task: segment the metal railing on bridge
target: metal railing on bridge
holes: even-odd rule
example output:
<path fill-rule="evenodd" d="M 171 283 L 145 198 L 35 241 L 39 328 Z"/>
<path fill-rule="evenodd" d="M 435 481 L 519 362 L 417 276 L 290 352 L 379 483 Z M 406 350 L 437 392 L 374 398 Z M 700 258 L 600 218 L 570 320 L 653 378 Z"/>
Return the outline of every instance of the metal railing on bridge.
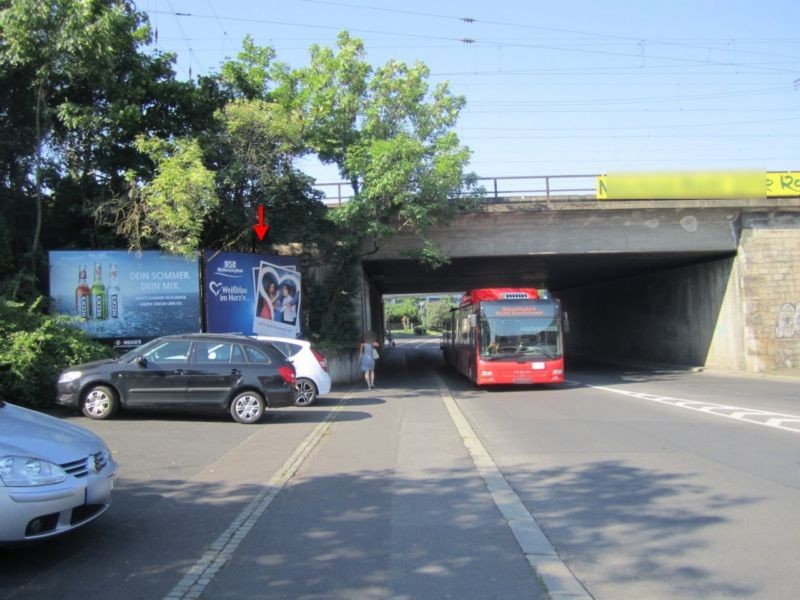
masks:
<path fill-rule="evenodd" d="M 548 201 L 563 199 L 583 199 L 592 201 L 596 200 L 596 188 L 597 174 L 567 174 L 559 175 L 511 176 L 477 178 L 479 188 L 483 190 L 478 198 L 490 202 L 498 202 L 513 198 Z M 353 197 L 353 188 L 346 182 L 315 183 L 314 187 L 325 194 L 323 201 L 328 205 L 340 205 Z"/>
<path fill-rule="evenodd" d="M 593 202 L 599 199 L 674 199 L 787 198 L 800 198 L 800 171 L 751 171 L 735 172 L 710 172 L 618 174 L 614 175 L 615 197 L 609 193 L 609 176 L 594 174 L 534 175 L 518 176 L 484 177 L 476 178 L 480 194 L 469 193 L 469 197 L 476 196 L 480 202 L 491 203 L 520 201 L 525 202 L 579 201 Z M 325 194 L 324 202 L 329 205 L 340 205 L 353 197 L 353 189 L 347 182 L 317 183 L 316 188 Z"/>

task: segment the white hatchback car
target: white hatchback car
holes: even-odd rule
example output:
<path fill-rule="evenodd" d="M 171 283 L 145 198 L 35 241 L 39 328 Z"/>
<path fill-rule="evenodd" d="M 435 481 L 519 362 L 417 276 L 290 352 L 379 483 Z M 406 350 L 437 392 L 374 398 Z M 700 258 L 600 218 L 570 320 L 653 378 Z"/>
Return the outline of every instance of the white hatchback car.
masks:
<path fill-rule="evenodd" d="M 117 467 L 106 444 L 95 434 L 85 429 L 46 415 L 5 402 L 0 398 L 0 543 L 26 541 L 58 535 L 90 522 L 107 510 L 110 505 Z"/>
<path fill-rule="evenodd" d="M 325 357 L 312 347 L 310 342 L 298 339 L 267 336 L 254 336 L 259 340 L 270 342 L 276 348 L 294 364 L 296 373 L 296 386 L 297 394 L 294 404 L 303 407 L 312 405 L 316 401 L 317 397 L 329 393 L 331 388 L 331 381 Z"/>

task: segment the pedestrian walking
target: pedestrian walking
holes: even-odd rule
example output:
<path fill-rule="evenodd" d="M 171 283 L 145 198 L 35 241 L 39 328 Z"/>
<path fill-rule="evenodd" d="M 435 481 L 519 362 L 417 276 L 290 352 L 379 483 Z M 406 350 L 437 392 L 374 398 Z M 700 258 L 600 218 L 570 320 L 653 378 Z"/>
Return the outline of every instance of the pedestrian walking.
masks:
<path fill-rule="evenodd" d="M 374 389 L 374 372 L 376 359 L 380 357 L 377 350 L 378 345 L 377 341 L 367 342 L 363 335 L 360 342 L 360 369 L 364 374 L 365 379 L 368 389 Z"/>

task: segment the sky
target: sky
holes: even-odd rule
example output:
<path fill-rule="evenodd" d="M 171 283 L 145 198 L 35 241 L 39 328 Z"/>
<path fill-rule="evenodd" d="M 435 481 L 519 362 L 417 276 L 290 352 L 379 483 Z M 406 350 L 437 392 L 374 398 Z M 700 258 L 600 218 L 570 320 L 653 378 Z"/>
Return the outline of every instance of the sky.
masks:
<path fill-rule="evenodd" d="M 467 99 L 456 129 L 462 143 L 472 149 L 470 168 L 491 188 L 492 178 L 521 177 L 525 179 L 499 180 L 502 190 L 537 191 L 541 183 L 534 176 L 593 175 L 622 171 L 731 170 L 800 171 L 800 43 L 795 2 L 780 0 L 579 0 L 545 1 L 407 0 L 397 2 L 370 0 L 136 0 L 137 8 L 147 13 L 158 36 L 154 48 L 177 53 L 175 69 L 180 80 L 217 71 L 226 57 L 235 57 L 248 33 L 258 45 L 273 47 L 279 60 L 295 67 L 306 65 L 311 44 L 334 47 L 338 31 L 345 30 L 364 41 L 368 61 L 377 67 L 392 59 L 428 65 L 432 84 L 448 80 L 452 91 Z M 323 184 L 341 180 L 336 170 L 307 159 L 297 165 Z M 563 179 L 562 187 L 586 185 L 579 180 Z"/>

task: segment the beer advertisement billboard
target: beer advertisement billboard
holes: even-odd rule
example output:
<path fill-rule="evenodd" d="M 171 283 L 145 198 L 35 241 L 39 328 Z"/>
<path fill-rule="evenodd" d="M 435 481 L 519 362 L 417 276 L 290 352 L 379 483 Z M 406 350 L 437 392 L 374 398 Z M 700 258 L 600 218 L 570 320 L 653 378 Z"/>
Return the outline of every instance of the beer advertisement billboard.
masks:
<path fill-rule="evenodd" d="M 50 275 L 50 294 L 55 312 L 74 316 L 77 323 L 93 338 L 111 342 L 115 346 L 136 346 L 151 338 L 172 333 L 196 332 L 201 330 L 199 257 L 189 258 L 171 255 L 157 251 L 134 252 L 111 250 L 92 251 L 53 251 L 49 253 Z"/>

